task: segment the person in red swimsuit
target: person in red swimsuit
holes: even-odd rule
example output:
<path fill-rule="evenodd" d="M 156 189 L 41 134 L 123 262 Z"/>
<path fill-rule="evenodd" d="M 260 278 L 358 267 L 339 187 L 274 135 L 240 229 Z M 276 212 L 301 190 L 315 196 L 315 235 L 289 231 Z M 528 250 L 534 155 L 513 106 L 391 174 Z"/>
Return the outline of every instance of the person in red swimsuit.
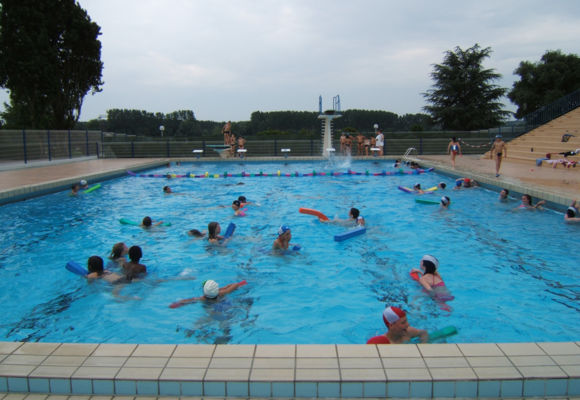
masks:
<path fill-rule="evenodd" d="M 407 320 L 406 313 L 400 308 L 391 306 L 386 308 L 383 313 L 383 320 L 388 329 L 388 330 L 385 334 L 373 337 L 367 341 L 367 344 L 400 344 L 409 342 L 413 337 L 419 337 L 420 342 L 424 343 L 428 341 L 428 334 L 426 330 L 417 329 L 410 326 Z"/>

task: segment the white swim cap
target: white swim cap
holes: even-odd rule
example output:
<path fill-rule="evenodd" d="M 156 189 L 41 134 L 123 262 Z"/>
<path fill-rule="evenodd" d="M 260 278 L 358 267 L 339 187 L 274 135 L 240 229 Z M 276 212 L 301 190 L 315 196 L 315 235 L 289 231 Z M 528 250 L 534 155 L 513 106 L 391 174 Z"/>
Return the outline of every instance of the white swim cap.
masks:
<path fill-rule="evenodd" d="M 438 269 L 439 265 L 439 263 L 437 259 L 433 256 L 429 255 L 424 255 L 421 260 L 421 262 L 425 261 L 429 261 L 433 263 L 434 264 L 436 269 Z"/>
<path fill-rule="evenodd" d="M 448 205 L 450 200 L 448 196 L 442 196 L 441 201 L 442 204 L 444 205 Z"/>
<path fill-rule="evenodd" d="M 210 298 L 212 299 L 217 297 L 219 293 L 219 287 L 218 283 L 213 280 L 208 280 L 204 283 L 203 288 L 203 292 L 205 297 Z"/>
<path fill-rule="evenodd" d="M 83 186 L 87 185 L 87 181 L 83 179 L 83 180 L 80 181 L 80 185 Z"/>

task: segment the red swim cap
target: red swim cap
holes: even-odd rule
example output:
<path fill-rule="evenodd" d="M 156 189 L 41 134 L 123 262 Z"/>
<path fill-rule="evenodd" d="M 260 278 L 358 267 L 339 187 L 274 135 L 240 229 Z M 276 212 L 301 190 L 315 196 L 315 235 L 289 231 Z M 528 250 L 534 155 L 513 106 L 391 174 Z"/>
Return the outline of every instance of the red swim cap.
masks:
<path fill-rule="evenodd" d="M 388 327 L 392 324 L 396 322 L 401 318 L 405 317 L 406 315 L 405 311 L 401 310 L 400 308 L 391 306 L 386 308 L 383 313 L 383 320 L 386 326 Z"/>

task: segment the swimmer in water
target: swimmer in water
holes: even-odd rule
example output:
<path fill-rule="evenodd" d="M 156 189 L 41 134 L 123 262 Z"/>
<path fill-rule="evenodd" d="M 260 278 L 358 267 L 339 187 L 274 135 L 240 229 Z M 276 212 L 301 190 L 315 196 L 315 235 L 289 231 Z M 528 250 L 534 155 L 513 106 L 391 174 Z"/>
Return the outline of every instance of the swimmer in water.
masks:
<path fill-rule="evenodd" d="M 451 201 L 449 197 L 447 196 L 442 196 L 440 202 L 442 210 L 443 209 L 448 209 L 450 205 Z"/>
<path fill-rule="evenodd" d="M 332 223 L 341 225 L 346 226 L 352 226 L 352 225 L 361 227 L 365 226 L 365 219 L 360 215 L 360 211 L 354 207 L 349 210 L 349 218 L 345 220 L 341 219 L 326 220 L 320 219 L 320 222 L 327 223 Z"/>
<path fill-rule="evenodd" d="M 509 190 L 507 189 L 502 189 L 500 192 L 498 199 L 501 202 L 505 202 L 509 201 Z"/>
<path fill-rule="evenodd" d="M 366 344 L 399 344 L 408 343 L 413 337 L 419 337 L 420 343 L 426 343 L 428 340 L 428 334 L 426 330 L 418 329 L 410 326 L 407 320 L 405 311 L 397 307 L 392 306 L 386 308 L 383 312 L 383 321 L 387 327 L 388 331 L 382 335 L 376 336 L 368 340 Z"/>
<path fill-rule="evenodd" d="M 288 250 L 290 246 L 290 241 L 292 237 L 290 228 L 286 225 L 282 225 L 278 230 L 278 236 L 275 240 L 273 244 L 273 250 Z"/>
<path fill-rule="evenodd" d="M 129 282 L 135 278 L 145 275 L 147 272 L 147 267 L 139 262 L 142 257 L 142 249 L 138 246 L 132 246 L 129 250 L 128 254 L 130 261 L 124 264 L 123 270 Z"/>
<path fill-rule="evenodd" d="M 192 229 L 187 232 L 188 235 L 193 237 L 196 238 L 201 238 L 205 236 L 206 232 L 204 230 L 203 232 L 196 229 Z"/>
<path fill-rule="evenodd" d="M 517 207 L 516 210 L 520 209 L 524 209 L 533 210 L 538 209 L 542 210 L 544 208 L 540 207 L 546 202 L 543 200 L 538 201 L 534 206 L 533 201 L 531 195 L 527 194 L 523 194 L 521 198 L 521 202 L 520 206 Z"/>
<path fill-rule="evenodd" d="M 162 224 L 163 222 L 164 221 L 160 221 L 153 223 L 152 219 L 148 216 L 144 217 L 140 226 L 145 229 L 149 229 L 149 228 L 158 226 Z"/>
<path fill-rule="evenodd" d="M 422 190 L 420 183 L 416 183 L 413 188 L 414 191 L 418 194 L 422 194 L 426 193 Z"/>
<path fill-rule="evenodd" d="M 236 290 L 240 287 L 245 285 L 247 282 L 244 280 L 236 283 L 232 283 L 220 288 L 217 282 L 213 280 L 208 280 L 202 283 L 203 292 L 202 296 L 185 299 L 173 303 L 168 307 L 173 308 L 177 308 L 182 306 L 188 304 L 200 301 L 214 301 Z"/>
<path fill-rule="evenodd" d="M 98 256 L 94 255 L 94 256 L 89 257 L 87 264 L 89 274 L 85 277 L 90 280 L 97 279 L 101 279 L 109 283 L 119 283 L 126 282 L 125 278 L 121 275 L 114 273 L 104 269 L 104 263 L 102 258 Z"/>
<path fill-rule="evenodd" d="M 453 299 L 445 285 L 442 278 L 438 272 L 439 262 L 434 256 L 428 255 L 424 255 L 420 262 L 420 269 L 412 268 L 411 273 L 415 272 L 420 275 L 419 282 L 430 295 L 436 299 L 448 301 Z"/>
<path fill-rule="evenodd" d="M 81 186 L 77 183 L 71 185 L 71 190 L 70 194 L 71 196 L 75 196 L 79 194 L 80 187 Z"/>
<path fill-rule="evenodd" d="M 574 200 L 570 206 L 566 211 L 564 218 L 565 221 L 571 223 L 576 223 L 580 222 L 580 219 L 578 210 L 576 206 L 576 200 Z"/>
<path fill-rule="evenodd" d="M 110 259 L 114 266 L 118 267 L 122 267 L 127 261 L 127 257 L 129 249 L 125 243 L 119 242 L 114 245 L 110 254 L 108 258 Z"/>
<path fill-rule="evenodd" d="M 234 200 L 231 207 L 234 211 L 234 215 L 237 216 L 246 216 L 245 212 L 242 207 L 241 202 L 238 200 Z"/>
<path fill-rule="evenodd" d="M 208 225 L 208 240 L 210 243 L 217 244 L 224 240 L 223 236 L 219 235 L 221 231 L 221 227 L 219 223 L 217 222 L 210 222 Z"/>

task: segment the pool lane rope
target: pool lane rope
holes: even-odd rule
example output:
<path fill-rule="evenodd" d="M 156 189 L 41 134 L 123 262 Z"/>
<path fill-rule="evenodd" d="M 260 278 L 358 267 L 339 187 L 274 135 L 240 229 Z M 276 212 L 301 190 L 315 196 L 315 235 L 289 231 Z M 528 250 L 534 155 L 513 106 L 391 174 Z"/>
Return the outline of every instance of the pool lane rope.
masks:
<path fill-rule="evenodd" d="M 400 169 L 396 171 L 384 171 L 376 173 L 371 173 L 367 170 L 360 172 L 349 170 L 345 172 L 317 172 L 314 170 L 309 173 L 300 173 L 296 171 L 293 173 L 283 173 L 279 170 L 274 173 L 265 173 L 261 171 L 258 173 L 246 173 L 245 171 L 233 174 L 226 172 L 222 174 L 211 174 L 207 172 L 197 175 L 192 173 L 180 174 L 166 173 L 168 174 L 139 174 L 132 171 L 127 171 L 128 175 L 135 177 L 156 178 L 164 178 L 168 179 L 181 178 L 218 178 L 239 177 L 243 178 L 256 177 L 303 177 L 326 176 L 331 176 L 335 177 L 342 176 L 380 176 L 415 175 L 421 174 L 433 171 L 433 167 L 426 169 L 404 170 Z"/>

